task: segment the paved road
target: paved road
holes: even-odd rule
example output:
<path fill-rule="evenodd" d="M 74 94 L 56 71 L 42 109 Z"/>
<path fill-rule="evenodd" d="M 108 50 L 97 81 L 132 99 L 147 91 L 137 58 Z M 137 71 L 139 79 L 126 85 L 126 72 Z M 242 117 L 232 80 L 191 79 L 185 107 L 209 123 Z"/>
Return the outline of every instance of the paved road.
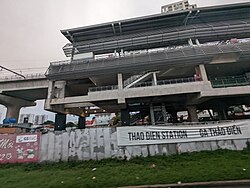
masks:
<path fill-rule="evenodd" d="M 173 184 L 169 184 L 153 185 L 149 185 L 135 186 L 121 187 L 124 188 L 174 188 L 178 187 L 183 188 L 250 188 L 250 180 L 235 180 L 231 181 L 220 181 L 202 182 L 189 183 Z"/>

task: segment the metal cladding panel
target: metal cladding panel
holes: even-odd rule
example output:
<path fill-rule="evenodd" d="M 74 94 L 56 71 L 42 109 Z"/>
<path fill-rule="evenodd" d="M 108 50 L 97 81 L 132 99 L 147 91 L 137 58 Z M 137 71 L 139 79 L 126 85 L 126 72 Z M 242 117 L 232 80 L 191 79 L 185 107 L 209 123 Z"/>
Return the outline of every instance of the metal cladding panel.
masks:
<path fill-rule="evenodd" d="M 137 35 L 129 36 L 132 38 L 125 38 L 120 36 L 114 38 L 110 41 L 106 41 L 89 44 L 80 43 L 76 45 L 77 49 L 82 53 L 85 53 L 91 51 L 97 54 L 105 53 L 109 53 L 115 50 L 123 49 L 126 50 L 134 50 L 154 48 L 166 46 L 171 45 L 182 45 L 183 43 L 187 43 L 188 38 L 196 38 L 204 42 L 214 41 L 219 40 L 227 40 L 231 37 L 250 37 L 250 27 L 248 23 L 250 20 L 246 20 L 242 21 L 238 20 L 237 25 L 231 23 L 231 22 L 224 23 L 224 25 L 211 24 L 209 25 L 203 25 L 204 27 L 197 25 L 194 27 L 183 27 L 175 28 L 175 30 L 155 30 L 155 32 L 148 32 Z"/>
<path fill-rule="evenodd" d="M 189 49 L 184 49 L 186 50 L 182 52 L 186 55 L 184 56 L 191 56 L 195 54 L 198 55 L 203 55 L 204 53 L 201 48 L 191 48 Z"/>
<path fill-rule="evenodd" d="M 157 29 L 161 29 L 181 26 L 184 25 L 200 24 L 205 23 L 215 23 L 222 24 L 219 22 L 224 22 L 234 20 L 241 20 L 250 17 L 250 3 L 243 3 L 239 4 L 235 4 L 218 6 L 210 7 L 203 7 L 190 10 L 187 10 L 175 12 L 160 14 L 153 15 L 135 18 L 124 20 L 117 21 L 101 24 L 83 27 L 71 29 L 63 30 L 61 31 L 64 36 L 71 42 L 77 42 L 88 41 L 105 38 L 113 37 L 119 35 L 127 35 L 135 33 L 139 33 L 147 31 L 153 31 Z"/>
<path fill-rule="evenodd" d="M 144 71 L 149 71 L 158 70 L 162 68 L 179 66 L 188 64 L 193 65 L 201 63 L 205 64 L 210 62 L 216 56 L 220 54 L 235 53 L 240 53 L 241 55 L 239 61 L 246 60 L 250 55 L 250 43 L 246 41 L 246 43 L 216 45 L 211 46 L 207 45 L 189 47 L 185 47 L 176 49 L 169 49 L 155 53 L 151 53 L 138 55 L 132 55 L 124 57 L 118 58 L 109 58 L 97 61 L 95 60 L 90 61 L 82 60 L 73 61 L 73 63 L 61 65 L 53 64 L 49 67 L 49 71 L 47 75 L 48 78 L 53 80 L 70 79 L 85 78 L 92 75 L 100 75 L 122 73 L 128 73 L 133 70 Z"/>

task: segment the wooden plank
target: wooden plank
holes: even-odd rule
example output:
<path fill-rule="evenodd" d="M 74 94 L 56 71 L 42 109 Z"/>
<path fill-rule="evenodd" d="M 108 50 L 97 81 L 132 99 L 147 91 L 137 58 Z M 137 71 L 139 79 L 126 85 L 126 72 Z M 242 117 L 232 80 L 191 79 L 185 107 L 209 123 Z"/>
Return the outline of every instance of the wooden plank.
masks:
<path fill-rule="evenodd" d="M 233 141 L 236 148 L 236 150 L 242 150 L 247 147 L 247 139 L 244 139 L 240 140 L 235 140 Z"/>
<path fill-rule="evenodd" d="M 167 146 L 167 153 L 165 154 L 170 155 L 177 154 L 178 152 L 179 144 L 178 144 L 172 143 L 174 144 L 167 144 L 166 148 Z"/>
<path fill-rule="evenodd" d="M 110 158 L 111 156 L 111 129 L 109 128 L 104 128 L 103 132 L 104 136 L 104 157 L 106 158 Z"/>
<path fill-rule="evenodd" d="M 55 137 L 55 143 L 54 156 L 54 160 L 55 162 L 59 162 L 61 160 L 62 154 L 62 133 L 58 133 L 60 134 L 56 134 Z"/>
<path fill-rule="evenodd" d="M 97 152 L 95 152 L 95 151 L 97 147 L 97 130 L 96 128 L 92 128 L 89 130 L 90 138 L 90 157 L 92 160 L 96 160 L 97 158 Z"/>
<path fill-rule="evenodd" d="M 133 146 L 132 152 L 131 155 L 132 157 L 141 156 L 141 146 Z"/>
<path fill-rule="evenodd" d="M 211 143 L 209 141 L 206 141 L 202 142 L 203 149 L 202 147 L 200 151 L 210 151 L 211 149 Z"/>
<path fill-rule="evenodd" d="M 97 157 L 98 160 L 104 159 L 105 155 L 104 157 L 104 137 L 103 128 L 98 128 L 96 129 L 97 131 L 97 145 L 96 149 Z"/>
<path fill-rule="evenodd" d="M 20 132 L 20 130 L 19 132 L 17 128 L 0 128 L 0 134 L 12 134 Z"/>
<path fill-rule="evenodd" d="M 76 134 L 75 137 L 76 135 L 75 141 L 76 139 L 76 146 L 75 144 L 76 150 L 76 156 L 78 160 L 83 160 L 82 144 L 83 142 L 82 131 L 80 129 L 76 129 L 75 134 Z"/>
<path fill-rule="evenodd" d="M 155 145 L 155 154 L 157 155 L 161 154 L 160 153 L 158 145 Z"/>
<path fill-rule="evenodd" d="M 132 155 L 133 146 L 126 146 L 125 149 L 125 156 L 127 160 L 130 160 L 132 157 L 131 153 Z"/>
<path fill-rule="evenodd" d="M 223 149 L 236 150 L 236 146 L 234 145 L 233 140 L 219 140 L 221 141 L 217 141 L 217 144 L 220 149 Z"/>
<path fill-rule="evenodd" d="M 48 161 L 54 162 L 54 153 L 55 149 L 54 151 L 55 147 L 55 134 L 53 132 L 49 132 L 48 135 L 49 139 L 48 137 Z"/>
<path fill-rule="evenodd" d="M 87 128 L 87 129 L 82 130 L 82 139 L 83 137 L 82 145 L 82 149 L 83 153 L 82 154 L 83 160 L 87 160 L 91 159 L 90 152 L 90 132 L 89 134 L 90 130 L 89 132 L 90 129 Z"/>
<path fill-rule="evenodd" d="M 155 156 L 156 154 L 156 148 L 155 150 L 156 146 L 157 145 L 148 145 L 149 154 L 152 156 Z"/>
<path fill-rule="evenodd" d="M 64 132 L 62 135 L 62 161 L 68 161 L 69 146 L 69 132 Z"/>
<path fill-rule="evenodd" d="M 74 160 L 74 158 L 76 154 L 76 145 L 75 134 L 76 136 L 75 130 L 71 130 L 70 132 L 69 141 L 69 155 L 68 153 L 69 160 Z"/>
<path fill-rule="evenodd" d="M 40 144 L 39 157 L 39 162 L 44 162 L 48 160 L 48 137 L 49 139 L 48 134 L 41 134 Z"/>
<path fill-rule="evenodd" d="M 168 144 L 162 144 L 162 152 L 161 150 L 162 155 L 168 155 Z"/>
<path fill-rule="evenodd" d="M 215 150 L 219 149 L 217 143 L 217 141 L 210 141 L 210 144 L 211 150 Z"/>
<path fill-rule="evenodd" d="M 117 134 L 116 129 L 114 133 L 113 131 L 115 130 L 111 130 L 111 157 L 114 158 L 118 156 L 119 149 L 117 145 Z"/>
<path fill-rule="evenodd" d="M 141 154 L 143 157 L 147 157 L 148 155 L 148 150 L 146 145 L 142 146 L 141 147 Z"/>

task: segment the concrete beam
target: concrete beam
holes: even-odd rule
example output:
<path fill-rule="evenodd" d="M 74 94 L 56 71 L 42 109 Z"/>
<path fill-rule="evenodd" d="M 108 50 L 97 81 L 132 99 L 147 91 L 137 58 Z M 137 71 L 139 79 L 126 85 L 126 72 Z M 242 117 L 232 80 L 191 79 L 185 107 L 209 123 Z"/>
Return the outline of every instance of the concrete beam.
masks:
<path fill-rule="evenodd" d="M 201 81 L 197 82 L 179 84 L 165 85 L 161 85 L 149 87 L 136 88 L 124 89 L 120 91 L 118 90 L 114 90 L 95 92 L 87 93 L 89 94 L 84 96 L 68 97 L 60 99 L 51 99 L 50 105 L 67 104 L 77 103 L 82 102 L 89 102 L 93 103 L 99 101 L 119 100 L 117 99 L 119 98 L 123 98 L 125 99 L 142 97 L 161 96 L 174 95 L 179 94 L 200 93 L 211 88 L 211 86 L 210 82 L 206 82 Z"/>
<path fill-rule="evenodd" d="M 6 116 L 8 118 L 15 118 L 18 122 L 19 113 L 21 108 L 24 107 L 30 106 L 34 106 L 37 104 L 34 102 L 28 101 L 21 99 L 0 94 L 0 104 L 1 104 L 7 107 L 7 111 Z"/>
<path fill-rule="evenodd" d="M 233 53 L 221 54 L 215 55 L 210 64 L 217 64 L 224 63 L 222 64 L 227 63 L 234 63 L 238 61 L 241 55 L 241 53 L 235 53 L 231 52 Z"/>
<path fill-rule="evenodd" d="M 205 90 L 204 89 L 201 93 L 201 97 L 200 95 L 201 99 L 203 97 L 213 97 L 226 96 L 243 95 L 249 95 L 250 93 L 250 86 L 240 86 L 236 87 L 220 88 L 216 88 Z"/>
<path fill-rule="evenodd" d="M 189 121 L 194 122 L 198 122 L 198 117 L 197 113 L 196 106 L 187 106 L 188 113 L 188 117 Z"/>
<path fill-rule="evenodd" d="M 32 101 L 28 101 L 21 99 L 5 95 L 0 94 L 0 104 L 1 104 L 7 107 L 8 106 L 22 106 L 20 107 L 35 106 L 36 104 L 36 103 Z"/>
<path fill-rule="evenodd" d="M 75 108 L 88 107 L 92 107 L 97 106 L 92 103 L 88 102 L 84 102 L 80 103 L 82 102 L 79 103 L 65 104 L 66 105 L 63 107 L 67 108 Z"/>
<path fill-rule="evenodd" d="M 7 109 L 6 118 L 15 118 L 17 121 L 18 122 L 20 110 L 21 108 L 21 106 L 7 106 Z"/>
<path fill-rule="evenodd" d="M 1 82 L 0 85 L 0 93 L 4 92 L 5 91 L 14 91 L 12 92 L 19 90 L 30 90 L 40 88 L 48 88 L 49 84 L 49 81 L 45 79 L 41 79 L 43 80 L 26 80 L 7 82 Z"/>

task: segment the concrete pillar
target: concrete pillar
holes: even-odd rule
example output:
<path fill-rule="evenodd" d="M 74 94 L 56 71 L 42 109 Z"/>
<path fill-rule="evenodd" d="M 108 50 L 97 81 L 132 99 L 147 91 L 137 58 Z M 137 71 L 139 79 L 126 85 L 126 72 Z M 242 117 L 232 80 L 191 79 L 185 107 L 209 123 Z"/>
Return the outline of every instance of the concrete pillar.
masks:
<path fill-rule="evenodd" d="M 157 81 L 156 72 L 153 72 L 153 85 L 157 86 L 155 85 L 157 85 Z"/>
<path fill-rule="evenodd" d="M 162 104 L 162 113 L 164 121 L 164 123 L 167 123 L 167 114 L 166 109 L 164 104 Z"/>
<path fill-rule="evenodd" d="M 199 67 L 196 68 L 196 74 L 199 74 L 200 75 L 202 80 L 204 81 L 208 81 L 208 79 L 206 71 L 204 64 L 200 64 Z"/>
<path fill-rule="evenodd" d="M 129 126 L 130 124 L 130 117 L 129 110 L 127 109 L 121 109 L 121 125 L 124 126 Z"/>
<path fill-rule="evenodd" d="M 48 90 L 48 94 L 47 99 L 51 99 L 54 98 L 54 94 L 55 82 L 53 81 L 49 81 Z"/>
<path fill-rule="evenodd" d="M 126 102 L 123 91 L 122 92 L 123 88 L 123 80 L 122 73 L 118 73 L 117 75 L 118 81 L 118 99 L 117 100 L 118 104 L 125 104 Z"/>
<path fill-rule="evenodd" d="M 188 40 L 188 44 L 191 46 L 193 46 L 193 42 L 191 38 Z"/>
<path fill-rule="evenodd" d="M 48 94 L 47 99 L 60 98 L 64 98 L 65 96 L 65 91 L 66 81 L 49 81 L 48 92 Z"/>
<path fill-rule="evenodd" d="M 66 81 L 59 81 L 55 82 L 54 88 L 55 86 L 54 93 L 54 94 L 56 98 L 64 98 L 65 96 L 65 91 Z"/>
<path fill-rule="evenodd" d="M 6 118 L 15 118 L 17 121 L 18 122 L 19 115 L 21 107 L 22 106 L 15 105 L 17 106 L 8 105 L 10 106 L 6 106 L 7 108 Z"/>
<path fill-rule="evenodd" d="M 119 90 L 123 89 L 123 80 L 122 73 L 118 73 L 117 78 L 118 76 L 118 88 Z"/>
<path fill-rule="evenodd" d="M 154 111 L 153 104 L 150 104 L 150 114 L 151 124 L 154 125 L 155 125 L 155 120 Z"/>
<path fill-rule="evenodd" d="M 188 113 L 188 117 L 189 121 L 194 122 L 198 122 L 198 118 L 196 110 L 196 106 L 187 106 Z"/>
<path fill-rule="evenodd" d="M 178 121 L 177 111 L 176 110 L 172 110 L 168 112 L 171 114 L 171 123 L 177 123 Z"/>
<path fill-rule="evenodd" d="M 73 45 L 71 53 L 71 63 L 74 59 L 75 51 L 75 49 L 74 45 Z"/>
<path fill-rule="evenodd" d="M 29 101 L 28 101 L 21 99 L 9 96 L 3 95 L 0 94 L 0 104 L 6 106 L 7 110 L 6 117 L 9 118 L 14 118 L 18 121 L 19 114 L 22 107 L 35 106 L 36 104 L 36 103 Z"/>
<path fill-rule="evenodd" d="M 218 108 L 217 111 L 219 120 L 227 120 L 228 117 L 227 112 L 225 107 L 222 106 Z"/>
<path fill-rule="evenodd" d="M 211 119 L 213 120 L 214 118 L 213 114 L 209 108 L 208 111 L 208 112 Z"/>
<path fill-rule="evenodd" d="M 81 115 L 78 119 L 78 128 L 81 129 L 85 129 L 86 128 L 85 123 L 86 118 L 85 117 L 81 117 Z"/>
<path fill-rule="evenodd" d="M 197 39 L 195 39 L 196 45 L 198 45 L 199 47 L 200 43 L 198 39 Z"/>
<path fill-rule="evenodd" d="M 58 113 L 57 115 L 56 113 L 55 120 L 55 128 L 53 129 L 58 130 L 65 130 L 66 126 L 66 115 L 64 114 Z"/>
<path fill-rule="evenodd" d="M 48 88 L 48 92 L 47 99 L 45 101 L 44 105 L 44 109 L 49 110 L 51 109 L 51 104 L 50 106 L 51 99 L 55 98 L 54 91 L 55 85 L 55 81 L 49 81 Z"/>

